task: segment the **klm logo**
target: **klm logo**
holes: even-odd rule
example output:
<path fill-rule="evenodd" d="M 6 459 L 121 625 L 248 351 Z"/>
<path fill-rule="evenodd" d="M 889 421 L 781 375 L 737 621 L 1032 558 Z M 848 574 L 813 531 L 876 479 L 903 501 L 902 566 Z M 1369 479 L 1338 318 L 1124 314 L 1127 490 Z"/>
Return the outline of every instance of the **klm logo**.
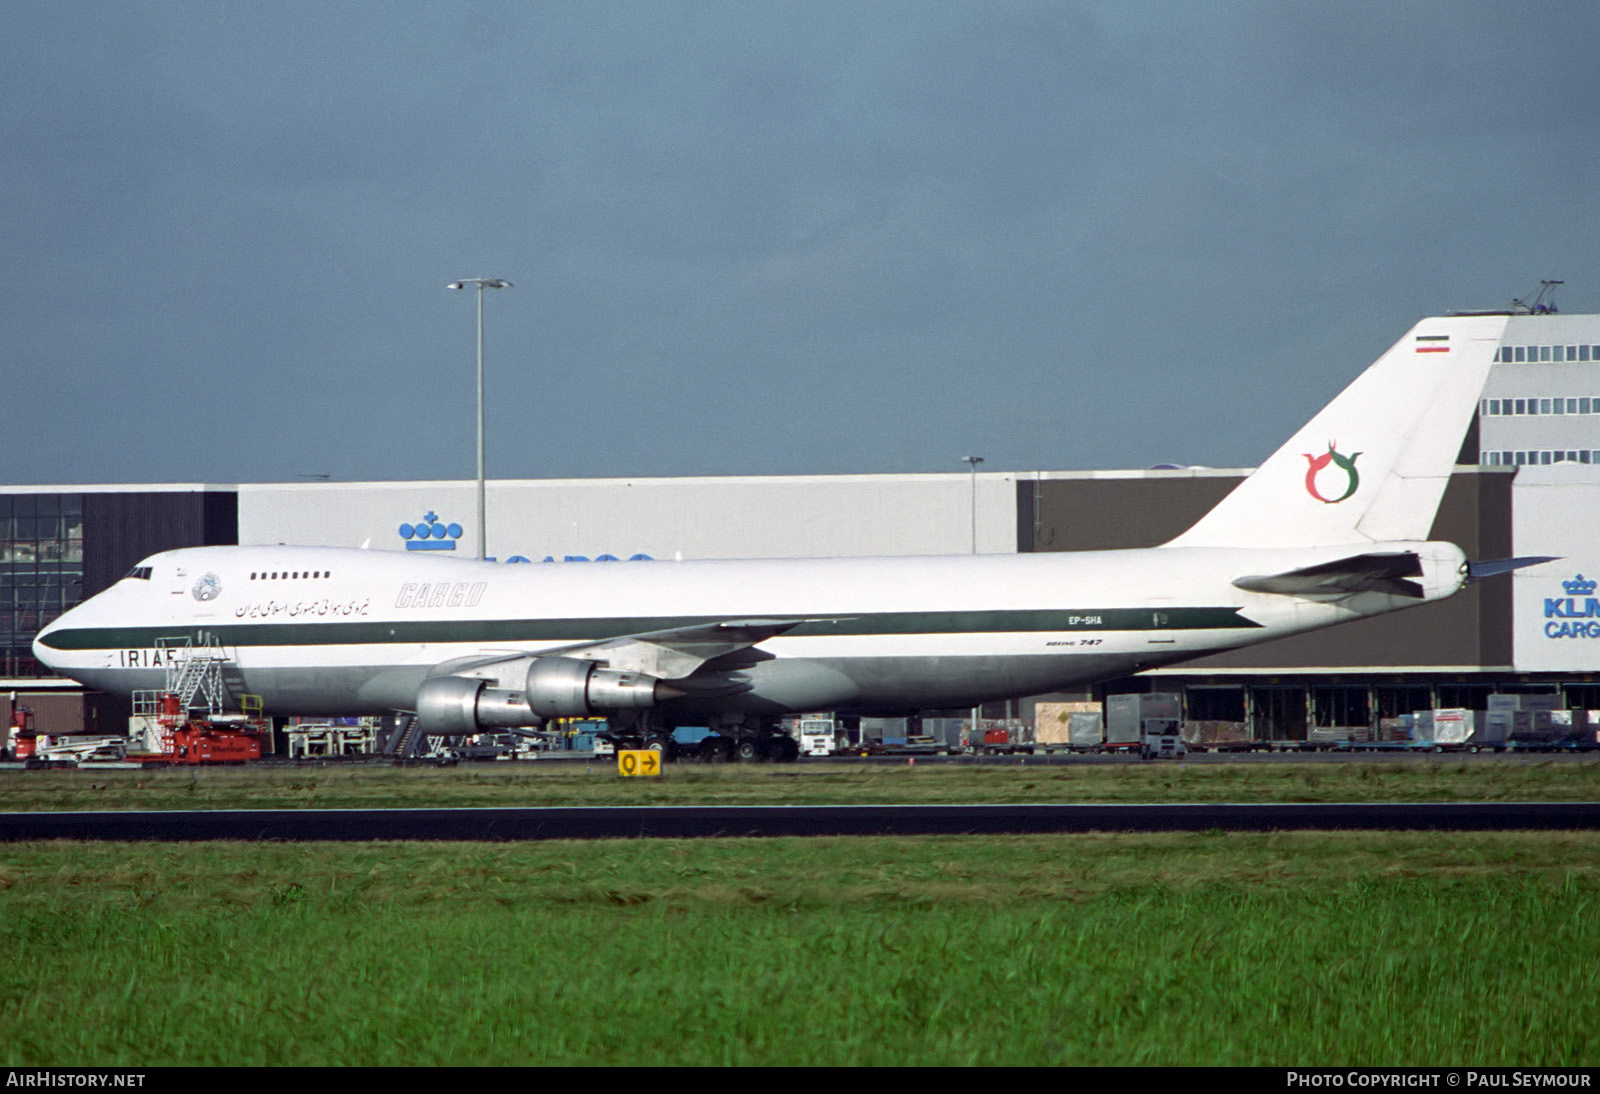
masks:
<path fill-rule="evenodd" d="M 403 523 L 397 529 L 407 551 L 454 551 L 464 530 L 459 523 L 442 523 L 435 512 L 430 511 L 417 524 Z M 529 563 L 534 560 L 522 554 L 515 554 L 504 560 L 507 564 Z M 598 562 L 619 561 L 621 556 L 603 552 L 591 559 Z M 590 556 L 569 554 L 562 557 L 560 561 L 573 562 L 590 562 Z M 628 556 L 628 561 L 651 561 L 653 556 L 643 553 L 636 553 Z M 543 558 L 544 563 L 559 561 L 554 555 L 548 555 Z"/>
<path fill-rule="evenodd" d="M 1544 599 L 1545 635 L 1551 638 L 1600 638 L 1600 599 L 1594 596 L 1597 586 L 1595 581 L 1586 579 L 1580 572 L 1572 580 L 1561 582 L 1567 596 Z"/>
<path fill-rule="evenodd" d="M 422 521 L 414 525 L 407 523 L 401 524 L 398 530 L 408 551 L 454 551 L 463 531 L 461 525 L 453 522 L 447 525 L 440 523 L 436 513 L 429 511 Z"/>

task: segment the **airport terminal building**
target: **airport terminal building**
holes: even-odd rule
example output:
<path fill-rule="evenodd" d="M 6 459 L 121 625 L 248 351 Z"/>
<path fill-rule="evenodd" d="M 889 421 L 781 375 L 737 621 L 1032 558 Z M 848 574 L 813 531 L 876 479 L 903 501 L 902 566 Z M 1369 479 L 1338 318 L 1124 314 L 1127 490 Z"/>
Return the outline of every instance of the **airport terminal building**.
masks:
<path fill-rule="evenodd" d="M 1600 709 L 1600 550 L 1590 530 L 1600 527 L 1600 316 L 1512 316 L 1430 538 L 1457 542 L 1473 560 L 1538 555 L 1559 559 L 1470 586 L 1446 601 L 1174 666 L 1099 686 L 1096 696 L 1131 691 L 1180 691 L 1188 719 L 1244 723 L 1255 740 L 1305 740 L 1322 728 L 1360 726 L 1423 707 L 1482 707 L 1491 692 L 1560 691 L 1568 707 Z M 490 481 L 486 552 L 503 565 L 669 565 L 675 559 L 1044 552 L 1155 546 L 1179 534 L 1249 474 L 1248 469 L 1176 470 Z M 280 543 L 475 555 L 475 482 L 413 482 L 55 486 L 0 485 L 0 725 L 16 702 L 33 709 L 40 733 L 120 732 L 127 714 L 113 701 L 51 676 L 31 658 L 32 637 L 60 613 L 111 585 L 148 554 L 181 546 Z"/>

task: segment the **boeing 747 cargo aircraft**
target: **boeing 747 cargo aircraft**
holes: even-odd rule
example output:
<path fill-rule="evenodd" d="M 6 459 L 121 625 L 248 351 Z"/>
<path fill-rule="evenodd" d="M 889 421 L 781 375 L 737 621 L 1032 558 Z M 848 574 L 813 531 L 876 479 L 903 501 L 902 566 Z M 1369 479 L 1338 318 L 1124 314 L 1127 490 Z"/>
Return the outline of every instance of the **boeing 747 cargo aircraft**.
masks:
<path fill-rule="evenodd" d="M 712 724 L 731 755 L 781 753 L 775 721 L 791 712 L 844 709 L 886 713 L 953 707 L 1055 691 L 1449 597 L 1475 574 L 1457 545 L 1426 539 L 1505 322 L 1504 316 L 1427 318 L 1410 331 L 1200 521 L 1173 541 L 1151 549 L 977 556 L 646 562 L 584 566 L 517 566 L 377 551 L 286 546 L 193 548 L 146 558 L 116 585 L 58 618 L 34 642 L 39 661 L 91 687 L 122 694 L 163 687 L 167 639 L 220 642 L 230 689 L 262 697 L 268 713 L 335 716 L 414 711 L 427 734 L 456 735 L 532 725 L 563 716 L 607 716 L 619 733 L 647 745 L 677 724 Z"/>

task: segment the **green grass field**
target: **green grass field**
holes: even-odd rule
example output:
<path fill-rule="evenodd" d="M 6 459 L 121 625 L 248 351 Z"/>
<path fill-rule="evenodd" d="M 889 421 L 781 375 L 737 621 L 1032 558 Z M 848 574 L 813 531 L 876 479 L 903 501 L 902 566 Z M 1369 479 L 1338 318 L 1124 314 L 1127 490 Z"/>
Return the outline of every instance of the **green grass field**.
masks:
<path fill-rule="evenodd" d="M 1595 1064 L 1600 1018 L 1595 954 L 1600 951 L 1600 834 L 1325 834 L 581 842 L 452 845 L 40 844 L 6 846 L 0 865 L 0 1058 L 6 1065 L 311 1064 Z"/>
<path fill-rule="evenodd" d="M 0 1057 L 3 1065 L 316 1064 L 1586 1064 L 1599 1062 L 1600 833 L 1221 833 L 960 838 L 593 841 L 487 844 L 16 843 L 0 848 Z M 809 765 L 671 769 L 661 781 L 619 780 L 610 767 L 17 772 L 0 772 L 0 809 L 820 802 L 1595 800 L 1600 764 L 1501 760 L 961 768 Z"/>
<path fill-rule="evenodd" d="M 1316 763 L 1148 763 L 1012 766 L 798 764 L 712 767 L 675 764 L 659 779 L 620 779 L 612 763 L 464 765 L 456 768 L 400 768 L 377 766 L 163 770 L 0 771 L 0 810 L 258 808 L 308 808 L 672 804 L 843 804 L 882 803 L 1471 801 L 1600 801 L 1600 763 L 1476 756 L 1470 760 L 1407 759 Z"/>

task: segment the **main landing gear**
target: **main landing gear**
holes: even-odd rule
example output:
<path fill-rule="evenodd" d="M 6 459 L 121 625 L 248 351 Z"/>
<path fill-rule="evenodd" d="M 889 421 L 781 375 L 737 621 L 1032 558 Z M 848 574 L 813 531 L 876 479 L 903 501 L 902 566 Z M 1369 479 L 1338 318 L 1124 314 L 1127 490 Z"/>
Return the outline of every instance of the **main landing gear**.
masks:
<path fill-rule="evenodd" d="M 710 763 L 794 762 L 799 757 L 799 743 L 783 730 L 776 718 L 747 718 L 741 715 L 729 715 L 711 720 L 710 734 L 694 742 L 681 741 L 675 734 L 676 727 L 648 710 L 630 718 L 610 718 L 605 736 L 618 750 L 641 749 L 660 752 L 664 760 Z"/>

